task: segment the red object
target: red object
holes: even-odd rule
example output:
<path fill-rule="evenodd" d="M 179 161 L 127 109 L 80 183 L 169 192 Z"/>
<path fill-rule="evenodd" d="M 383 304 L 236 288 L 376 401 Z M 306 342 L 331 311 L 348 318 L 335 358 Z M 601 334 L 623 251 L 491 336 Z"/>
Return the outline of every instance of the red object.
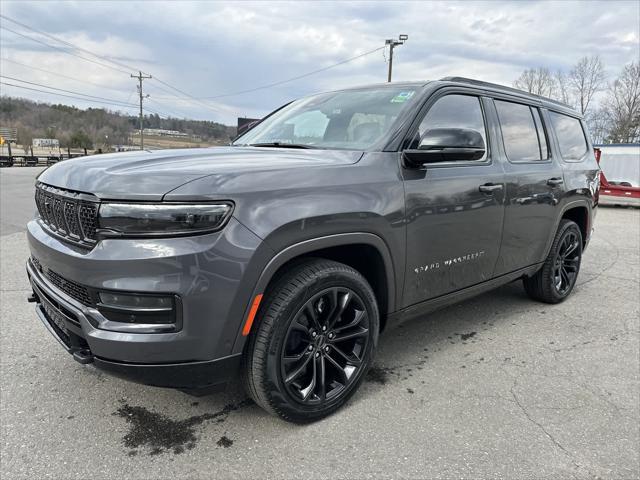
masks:
<path fill-rule="evenodd" d="M 259 307 L 261 301 L 264 294 L 260 294 L 255 297 L 248 316 L 242 331 L 242 336 L 247 336 L 250 332 L 251 328 Z"/>
<path fill-rule="evenodd" d="M 600 180 L 599 203 L 607 205 L 624 205 L 640 207 L 640 186 L 622 185 L 615 183 L 609 183 L 603 170 L 601 168 L 600 173 Z M 594 148 L 594 154 L 597 162 L 600 164 L 601 156 L 602 152 L 600 148 Z"/>

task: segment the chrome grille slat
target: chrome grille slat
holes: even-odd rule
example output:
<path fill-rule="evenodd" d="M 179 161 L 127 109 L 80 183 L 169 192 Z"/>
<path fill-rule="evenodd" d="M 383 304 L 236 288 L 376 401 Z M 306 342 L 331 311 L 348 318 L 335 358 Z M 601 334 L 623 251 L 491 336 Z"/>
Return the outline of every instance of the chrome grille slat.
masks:
<path fill-rule="evenodd" d="M 35 201 L 40 216 L 41 224 L 57 236 L 72 243 L 91 248 L 97 243 L 96 231 L 98 208 L 98 200 L 94 201 L 87 195 L 38 183 L 36 186 Z"/>

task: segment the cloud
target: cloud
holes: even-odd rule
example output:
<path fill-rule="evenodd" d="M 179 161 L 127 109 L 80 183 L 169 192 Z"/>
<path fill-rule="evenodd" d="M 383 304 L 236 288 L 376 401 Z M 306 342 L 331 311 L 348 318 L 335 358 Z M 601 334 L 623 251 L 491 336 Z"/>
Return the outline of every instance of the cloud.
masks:
<path fill-rule="evenodd" d="M 233 123 L 237 115 L 260 116 L 292 99 L 313 92 L 387 80 L 385 57 L 380 52 L 303 79 L 271 88 L 241 95 L 197 102 L 180 97 L 157 78 L 197 97 L 211 97 L 244 90 L 294 77 L 338 62 L 383 45 L 385 39 L 407 32 L 410 40 L 394 52 L 394 80 L 419 80 L 451 75 L 463 75 L 510 85 L 524 68 L 539 66 L 566 70 L 583 55 L 601 54 L 610 77 L 639 55 L 640 5 L 636 2 L 466 2 L 156 2 L 3 2 L 1 13 L 117 61 L 151 73 L 155 78 L 144 83 L 156 110 L 168 113 Z M 107 69 L 2 31 L 2 57 L 76 79 L 64 78 L 7 62 L 1 64 L 3 75 L 124 101 L 135 101 L 135 81 L 122 72 Z M 26 95 L 40 100 L 66 101 L 89 107 L 89 103 L 32 92 Z M 3 20 L 1 25 L 31 35 L 27 30 Z M 3 85 L 3 93 L 15 95 L 26 93 Z"/>

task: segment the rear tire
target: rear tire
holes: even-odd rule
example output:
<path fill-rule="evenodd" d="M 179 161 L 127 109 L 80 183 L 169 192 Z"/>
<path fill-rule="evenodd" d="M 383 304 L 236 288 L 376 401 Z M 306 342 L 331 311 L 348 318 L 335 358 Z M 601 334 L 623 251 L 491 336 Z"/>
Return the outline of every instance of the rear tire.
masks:
<path fill-rule="evenodd" d="M 329 260 L 309 259 L 295 265 L 268 288 L 246 346 L 243 369 L 243 380 L 246 390 L 256 403 L 271 413 L 293 423 L 306 423 L 326 417 L 340 408 L 357 390 L 371 364 L 377 343 L 379 327 L 379 313 L 373 290 L 361 274 L 349 266 Z"/>
<path fill-rule="evenodd" d="M 563 219 L 560 224 L 548 256 L 540 270 L 530 277 L 524 277 L 523 282 L 525 290 L 532 299 L 552 304 L 560 303 L 568 297 L 574 288 L 580 268 L 582 253 L 582 234 L 577 224 L 571 220 Z"/>

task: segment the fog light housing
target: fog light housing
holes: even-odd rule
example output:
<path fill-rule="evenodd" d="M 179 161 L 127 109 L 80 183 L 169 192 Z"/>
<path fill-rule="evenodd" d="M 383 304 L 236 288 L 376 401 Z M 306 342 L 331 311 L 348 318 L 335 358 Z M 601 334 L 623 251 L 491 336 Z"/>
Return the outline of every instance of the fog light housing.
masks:
<path fill-rule="evenodd" d="M 175 296 L 167 295 L 134 294 L 114 292 L 99 292 L 99 297 L 100 301 L 97 306 L 101 314 L 110 321 L 133 324 L 172 324 L 176 323 L 176 301 Z"/>

